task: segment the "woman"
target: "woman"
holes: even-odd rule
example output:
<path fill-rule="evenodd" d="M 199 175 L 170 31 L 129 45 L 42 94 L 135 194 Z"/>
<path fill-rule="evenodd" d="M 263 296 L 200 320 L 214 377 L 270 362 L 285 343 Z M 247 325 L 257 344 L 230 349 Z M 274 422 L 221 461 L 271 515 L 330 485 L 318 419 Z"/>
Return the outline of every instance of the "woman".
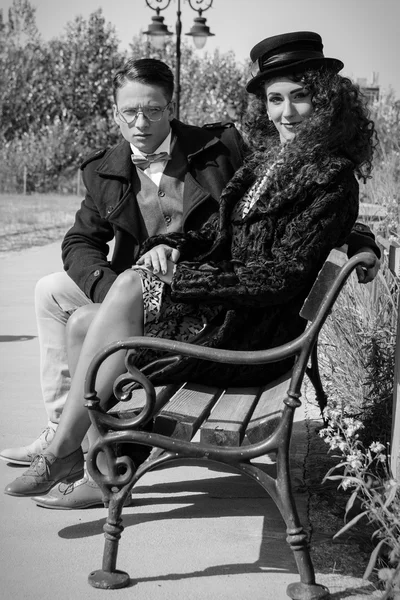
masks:
<path fill-rule="evenodd" d="M 84 461 L 80 445 L 90 423 L 83 401 L 83 383 L 89 363 L 100 347 L 119 339 L 143 334 L 189 339 L 201 330 L 204 321 L 213 320 L 216 327 L 204 343 L 214 347 L 247 350 L 276 346 L 300 334 L 306 323 L 297 315 L 317 273 L 331 249 L 342 244 L 349 234 L 358 213 L 358 178 L 365 181 L 370 174 L 374 143 L 374 127 L 368 116 L 357 87 L 338 74 L 343 65 L 340 61 L 323 57 L 321 36 L 310 32 L 298 32 L 267 38 L 252 49 L 253 71 L 247 90 L 255 96 L 247 117 L 248 136 L 253 142 L 254 152 L 222 193 L 219 214 L 210 219 L 201 231 L 153 238 L 146 243 L 138 266 L 120 275 L 94 317 L 91 309 L 79 309 L 70 322 L 69 331 L 72 386 L 55 437 L 44 453 L 34 459 L 29 470 L 5 488 L 7 494 L 21 496 L 45 495 L 58 481 L 73 481 L 82 477 Z M 169 371 L 169 381 L 188 377 L 220 385 L 237 383 L 237 367 L 185 359 Z M 97 382 L 97 394 L 105 402 L 112 392 L 112 382 L 124 369 L 122 353 L 110 356 L 100 370 Z M 265 382 L 265 365 L 240 368 L 240 384 Z M 287 369 L 286 365 L 274 365 L 274 376 Z M 149 361 L 149 354 L 145 352 L 138 360 Z M 86 337 L 81 333 L 92 318 Z"/>

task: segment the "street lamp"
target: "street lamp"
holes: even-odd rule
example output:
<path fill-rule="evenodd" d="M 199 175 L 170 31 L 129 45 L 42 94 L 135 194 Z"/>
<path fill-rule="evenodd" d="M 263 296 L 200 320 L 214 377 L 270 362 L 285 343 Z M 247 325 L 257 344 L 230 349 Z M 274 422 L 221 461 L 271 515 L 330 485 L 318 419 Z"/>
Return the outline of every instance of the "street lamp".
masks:
<path fill-rule="evenodd" d="M 156 16 L 152 16 L 152 23 L 148 26 L 148 30 L 144 32 L 148 37 L 155 48 L 159 49 L 163 48 L 167 36 L 173 35 L 164 23 L 164 17 L 160 16 L 160 12 L 166 9 L 170 4 L 171 0 L 145 0 L 147 5 L 156 12 Z M 192 37 L 194 44 L 198 49 L 202 49 L 207 41 L 207 37 L 214 36 L 210 29 L 206 24 L 206 20 L 201 14 L 213 5 L 213 0 L 188 0 L 189 5 L 193 10 L 197 11 L 199 16 L 194 19 L 194 24 L 187 35 Z M 176 116 L 179 120 L 180 98 L 180 74 L 181 52 L 181 34 L 182 30 L 181 15 L 181 0 L 177 0 L 178 6 L 177 12 L 176 33 L 176 57 L 175 80 L 174 100 L 176 108 Z"/>

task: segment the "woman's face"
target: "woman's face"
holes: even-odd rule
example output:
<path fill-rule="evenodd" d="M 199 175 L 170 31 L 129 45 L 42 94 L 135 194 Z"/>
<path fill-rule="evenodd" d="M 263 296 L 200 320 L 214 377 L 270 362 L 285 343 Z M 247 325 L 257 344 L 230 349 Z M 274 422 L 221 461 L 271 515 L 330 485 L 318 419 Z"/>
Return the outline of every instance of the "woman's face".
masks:
<path fill-rule="evenodd" d="M 311 100 L 311 94 L 301 82 L 294 81 L 288 77 L 279 77 L 266 82 L 264 86 L 266 97 L 266 104 L 269 117 L 275 126 L 280 136 L 281 143 L 284 144 L 293 139 L 296 134 L 296 129 L 303 120 L 310 116 L 313 111 L 313 106 Z"/>

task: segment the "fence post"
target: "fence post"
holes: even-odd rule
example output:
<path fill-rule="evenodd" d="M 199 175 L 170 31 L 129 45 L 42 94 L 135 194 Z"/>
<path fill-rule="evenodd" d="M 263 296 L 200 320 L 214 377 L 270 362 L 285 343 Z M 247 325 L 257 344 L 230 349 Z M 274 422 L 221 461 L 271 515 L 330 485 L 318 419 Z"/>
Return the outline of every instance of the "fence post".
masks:
<path fill-rule="evenodd" d="M 78 167 L 77 174 L 77 178 L 76 195 L 79 196 L 80 196 L 80 191 L 81 179 L 80 170 Z"/>
<path fill-rule="evenodd" d="M 26 195 L 27 191 L 27 168 L 28 167 L 24 166 L 23 171 L 23 195 Z"/>
<path fill-rule="evenodd" d="M 398 309 L 397 330 L 396 340 L 395 361 L 394 386 L 393 399 L 392 425 L 391 442 L 391 469 L 393 477 L 398 481 L 400 476 L 400 312 Z"/>
<path fill-rule="evenodd" d="M 395 357 L 393 395 L 392 422 L 391 439 L 390 465 L 393 478 L 399 481 L 400 477 L 400 301 L 397 308 L 397 325 L 396 336 Z M 400 283 L 400 244 L 395 241 L 391 242 L 382 236 L 377 236 L 377 242 L 388 254 L 388 266 L 391 272 L 396 277 L 398 285 Z"/>

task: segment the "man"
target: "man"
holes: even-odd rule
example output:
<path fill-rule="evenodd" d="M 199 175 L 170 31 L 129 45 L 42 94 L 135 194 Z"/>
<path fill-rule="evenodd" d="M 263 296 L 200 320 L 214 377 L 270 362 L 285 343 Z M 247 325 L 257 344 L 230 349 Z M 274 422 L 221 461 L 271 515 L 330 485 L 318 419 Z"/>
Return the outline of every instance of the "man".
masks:
<path fill-rule="evenodd" d="M 163 233 L 199 228 L 218 207 L 218 199 L 224 187 L 243 161 L 246 149 L 238 131 L 230 124 L 200 128 L 183 124 L 174 119 L 173 92 L 173 76 L 168 66 L 155 59 L 131 60 L 116 73 L 113 82 L 114 103 L 113 108 L 114 119 L 124 139 L 114 147 L 96 152 L 82 165 L 86 194 L 73 226 L 67 233 L 62 244 L 62 255 L 65 272 L 48 275 L 39 281 L 36 288 L 35 299 L 41 357 L 41 383 L 49 422 L 42 434 L 29 446 L 2 450 L 0 457 L 10 463 L 29 465 L 33 456 L 43 451 L 53 438 L 68 392 L 70 379 L 67 361 L 66 330 L 69 316 L 80 306 L 102 302 L 117 275 L 132 266 L 137 260 L 140 245 L 147 237 Z M 34 499 L 42 506 L 63 509 L 102 505 L 102 496 L 98 487 L 86 477 L 70 486 L 59 484 L 46 496 Z M 375 247 L 369 229 L 358 223 L 359 231 L 349 240 L 350 254 L 364 246 Z M 113 239 L 114 249 L 111 261 L 107 260 L 109 244 Z M 367 274 L 365 279 L 372 278 L 374 274 Z"/>

